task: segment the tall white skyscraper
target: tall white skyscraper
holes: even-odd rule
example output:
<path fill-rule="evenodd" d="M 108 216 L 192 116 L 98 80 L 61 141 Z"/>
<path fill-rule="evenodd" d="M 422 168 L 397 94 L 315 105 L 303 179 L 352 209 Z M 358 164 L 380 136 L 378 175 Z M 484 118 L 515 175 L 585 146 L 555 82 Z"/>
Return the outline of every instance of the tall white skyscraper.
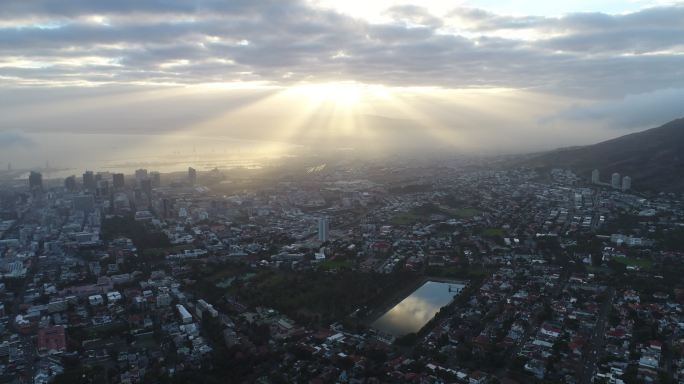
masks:
<path fill-rule="evenodd" d="M 323 217 L 318 219 L 318 240 L 322 242 L 328 241 L 329 236 L 328 231 L 329 233 L 329 224 L 328 219 L 327 217 Z"/>
<path fill-rule="evenodd" d="M 621 181 L 620 174 L 618 173 L 613 173 L 611 179 L 611 184 L 612 188 L 616 189 L 620 189 L 621 185 Z"/>
<path fill-rule="evenodd" d="M 622 191 L 626 191 L 631 189 L 631 177 L 627 176 L 625 176 L 622 180 Z"/>
<path fill-rule="evenodd" d="M 599 184 L 600 180 L 600 174 L 598 169 L 594 169 L 592 172 L 591 176 L 591 180 L 592 184 Z"/>

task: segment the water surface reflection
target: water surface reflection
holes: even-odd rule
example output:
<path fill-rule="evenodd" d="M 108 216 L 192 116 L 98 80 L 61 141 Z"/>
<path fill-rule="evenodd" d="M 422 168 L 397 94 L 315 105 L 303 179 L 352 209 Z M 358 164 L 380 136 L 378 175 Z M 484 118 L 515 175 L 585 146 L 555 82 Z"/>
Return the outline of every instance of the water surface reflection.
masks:
<path fill-rule="evenodd" d="M 407 297 L 384 314 L 372 324 L 372 327 L 395 336 L 402 336 L 412 332 L 417 332 L 444 306 L 450 303 L 456 294 L 457 295 L 465 285 L 456 283 L 445 283 L 428 281 Z"/>

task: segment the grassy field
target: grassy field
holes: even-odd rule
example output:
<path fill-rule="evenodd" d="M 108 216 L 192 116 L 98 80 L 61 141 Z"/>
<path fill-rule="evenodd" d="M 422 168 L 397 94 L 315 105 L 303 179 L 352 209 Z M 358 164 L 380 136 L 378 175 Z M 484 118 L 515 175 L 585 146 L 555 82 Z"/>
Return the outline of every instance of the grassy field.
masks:
<path fill-rule="evenodd" d="M 646 270 L 651 268 L 652 266 L 652 261 L 647 259 L 629 258 L 615 258 L 614 260 L 619 263 L 623 264 L 627 266 L 632 266 L 637 267 L 643 270 L 645 269 Z"/>
<path fill-rule="evenodd" d="M 334 269 L 339 270 L 345 268 L 350 268 L 353 266 L 353 262 L 348 260 L 338 259 L 332 260 L 328 259 L 330 260 L 325 260 L 319 265 L 323 268 L 329 270 Z"/>
<path fill-rule="evenodd" d="M 454 209 L 443 206 L 438 206 L 431 204 L 426 204 L 426 205 L 412 209 L 411 211 L 399 213 L 390 220 L 391 224 L 396 225 L 408 225 L 420 222 L 427 222 L 432 214 L 442 214 L 448 216 L 462 219 L 469 218 L 480 214 L 481 212 L 474 208 L 454 208 Z"/>
<path fill-rule="evenodd" d="M 505 233 L 503 229 L 499 228 L 488 228 L 483 231 L 483 236 L 490 237 L 504 237 Z"/>
<path fill-rule="evenodd" d="M 413 224 L 420 221 L 424 221 L 425 216 L 410 212 L 403 212 L 394 216 L 390 221 L 391 224 L 396 225 L 408 225 Z"/>
<path fill-rule="evenodd" d="M 455 217 L 462 218 L 470 218 L 476 216 L 480 214 L 480 211 L 474 208 L 461 208 L 459 209 L 454 209 L 452 213 L 457 216 Z"/>

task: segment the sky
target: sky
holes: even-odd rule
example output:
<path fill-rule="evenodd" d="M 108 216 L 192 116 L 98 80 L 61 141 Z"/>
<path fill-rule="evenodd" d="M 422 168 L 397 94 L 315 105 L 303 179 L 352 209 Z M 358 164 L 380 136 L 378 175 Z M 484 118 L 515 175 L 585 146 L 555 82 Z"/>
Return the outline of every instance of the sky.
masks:
<path fill-rule="evenodd" d="M 0 164 L 12 162 L 17 167 L 37 167 L 48 161 L 54 166 L 91 167 L 107 162 L 119 164 L 173 158 L 184 159 L 267 156 L 337 150 L 356 154 L 443 150 L 468 153 L 516 153 L 592 143 L 662 124 L 684 114 L 684 2 L 651 0 L 594 1 L 583 0 L 539 1 L 491 0 L 418 1 L 366 0 L 234 0 L 129 0 L 107 1 L 3 0 L 0 9 Z"/>

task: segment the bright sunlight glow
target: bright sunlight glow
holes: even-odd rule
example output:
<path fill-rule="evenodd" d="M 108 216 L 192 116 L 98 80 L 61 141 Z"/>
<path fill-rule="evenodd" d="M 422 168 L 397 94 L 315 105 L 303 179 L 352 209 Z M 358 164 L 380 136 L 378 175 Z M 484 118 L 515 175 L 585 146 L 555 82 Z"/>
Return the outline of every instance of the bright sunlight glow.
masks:
<path fill-rule="evenodd" d="M 293 87 L 291 91 L 293 96 L 302 96 L 323 103 L 331 103 L 342 106 L 348 107 L 352 107 L 363 101 L 371 99 L 386 99 L 390 97 L 390 92 L 385 86 L 364 84 L 355 82 L 331 82 L 327 83 L 318 83 L 301 85 Z"/>

